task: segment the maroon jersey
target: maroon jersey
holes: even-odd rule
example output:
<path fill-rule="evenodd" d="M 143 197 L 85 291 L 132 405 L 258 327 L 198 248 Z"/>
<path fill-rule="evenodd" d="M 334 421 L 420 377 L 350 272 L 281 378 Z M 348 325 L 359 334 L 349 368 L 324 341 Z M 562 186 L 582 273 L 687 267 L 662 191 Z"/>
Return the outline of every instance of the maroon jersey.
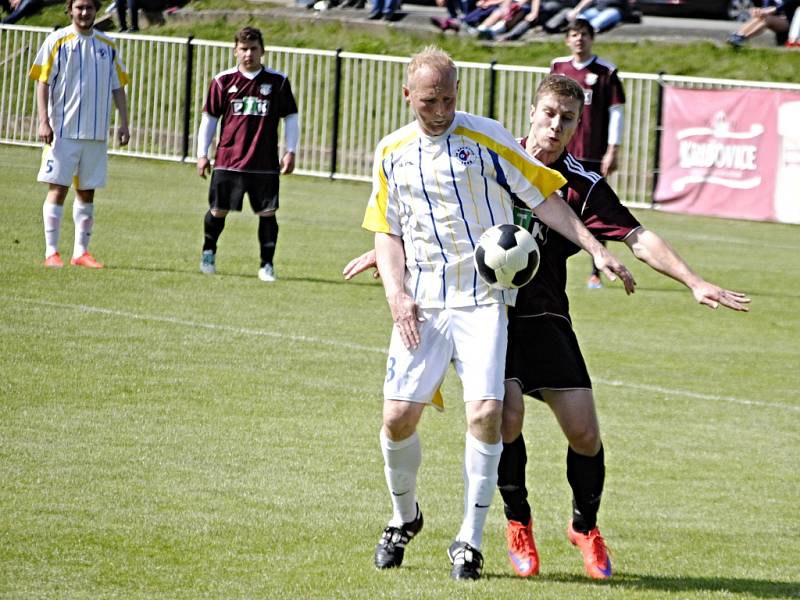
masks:
<path fill-rule="evenodd" d="M 602 176 L 586 169 L 572 155 L 565 151 L 555 162 L 546 166 L 559 172 L 567 179 L 567 183 L 559 192 L 593 235 L 601 240 L 621 241 L 632 231 L 641 225 L 622 203 Z M 569 304 L 566 292 L 567 270 L 567 259 L 581 249 L 537 219 L 534 214 L 529 230 L 533 233 L 540 248 L 540 267 L 531 282 L 519 290 L 515 307 L 509 308 L 509 315 L 513 317 L 538 315 L 549 313 L 569 318 Z M 527 138 L 523 138 L 522 143 L 524 148 Z"/>
<path fill-rule="evenodd" d="M 585 103 L 580 122 L 572 139 L 566 149 L 580 160 L 596 162 L 598 167 L 608 145 L 609 107 L 625 103 L 625 94 L 617 73 L 616 66 L 594 55 L 581 70 L 573 65 L 572 56 L 553 59 L 550 73 L 566 75 L 576 81 L 584 89 Z"/>
<path fill-rule="evenodd" d="M 235 68 L 219 73 L 212 81 L 203 111 L 221 120 L 221 126 L 215 158 L 215 169 L 261 173 L 277 173 L 281 170 L 278 154 L 278 131 L 279 119 L 298 112 L 289 81 L 284 74 L 264 68 L 253 78 L 248 78 Z"/>

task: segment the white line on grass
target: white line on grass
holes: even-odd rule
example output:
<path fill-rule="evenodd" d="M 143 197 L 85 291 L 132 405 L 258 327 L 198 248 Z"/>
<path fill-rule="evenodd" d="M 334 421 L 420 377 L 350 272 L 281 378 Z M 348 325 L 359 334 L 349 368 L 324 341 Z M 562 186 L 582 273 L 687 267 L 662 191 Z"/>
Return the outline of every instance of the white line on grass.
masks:
<path fill-rule="evenodd" d="M 1 300 L 67 309 L 73 309 L 83 312 L 101 314 L 126 318 L 136 320 L 158 322 L 203 329 L 294 341 L 362 351 L 387 355 L 388 349 L 328 339 L 288 334 L 263 330 L 199 322 L 169 317 L 150 315 L 77 304 L 67 304 L 27 298 L 0 296 Z M 696 399 L 730 403 L 748 406 L 765 407 L 800 412 L 800 406 L 766 402 L 719 395 L 707 394 L 678 389 L 593 377 L 593 382 L 614 387 L 626 387 L 632 389 L 687 397 Z"/>

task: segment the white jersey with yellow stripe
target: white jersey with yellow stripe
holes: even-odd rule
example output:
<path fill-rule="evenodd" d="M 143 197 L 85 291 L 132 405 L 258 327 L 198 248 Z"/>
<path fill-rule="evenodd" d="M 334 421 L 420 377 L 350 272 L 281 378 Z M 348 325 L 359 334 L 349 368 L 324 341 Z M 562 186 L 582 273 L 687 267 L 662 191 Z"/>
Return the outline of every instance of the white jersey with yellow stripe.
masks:
<path fill-rule="evenodd" d="M 402 236 L 404 244 L 406 264 L 405 289 L 422 308 L 452 308 L 495 303 L 514 304 L 516 291 L 494 290 L 483 282 L 474 268 L 473 257 L 477 242 L 483 232 L 494 225 L 513 222 L 513 205 L 516 198 L 533 208 L 565 183 L 563 176 L 529 157 L 512 135 L 495 120 L 456 111 L 454 121 L 444 134 L 434 137 L 428 136 L 421 131 L 416 121 L 386 136 L 376 148 L 373 169 L 373 188 L 363 223 L 366 230 Z"/>
<path fill-rule="evenodd" d="M 112 92 L 128 83 L 128 76 L 122 63 L 114 39 L 94 29 L 91 35 L 82 35 L 71 25 L 49 34 L 39 50 L 29 74 L 30 79 L 49 85 L 49 99 L 48 112 L 52 129 L 57 137 L 85 140 L 106 141 L 108 133 L 112 102 Z"/>

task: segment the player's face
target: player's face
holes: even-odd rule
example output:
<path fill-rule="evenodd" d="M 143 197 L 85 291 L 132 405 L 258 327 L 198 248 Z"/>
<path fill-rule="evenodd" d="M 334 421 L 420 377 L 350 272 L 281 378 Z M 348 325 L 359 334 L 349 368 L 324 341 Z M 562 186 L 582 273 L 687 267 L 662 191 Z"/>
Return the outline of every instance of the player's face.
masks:
<path fill-rule="evenodd" d="M 442 135 L 454 121 L 458 86 L 455 72 L 449 69 L 444 71 L 437 69 L 424 67 L 417 71 L 409 78 L 408 85 L 403 88 L 404 95 L 420 127 L 425 134 L 432 136 Z"/>
<path fill-rule="evenodd" d="M 580 103 L 577 99 L 549 94 L 544 94 L 539 99 L 536 105 L 531 108 L 531 134 L 534 138 L 537 146 L 546 152 L 560 155 L 574 134 L 580 119 Z"/>
<path fill-rule="evenodd" d="M 570 49 L 573 55 L 576 55 L 580 57 L 587 58 L 591 55 L 593 43 L 593 38 L 588 32 L 581 30 L 570 30 L 566 37 L 566 44 Z"/>
<path fill-rule="evenodd" d="M 71 7 L 70 13 L 71 21 L 78 31 L 85 33 L 89 32 L 92 28 L 96 17 L 97 10 L 93 0 L 74 0 Z"/>
<path fill-rule="evenodd" d="M 256 71 L 261 69 L 261 60 L 264 54 L 264 50 L 260 43 L 256 40 L 246 40 L 237 42 L 235 49 L 235 54 L 238 62 L 241 67 L 248 71 Z"/>

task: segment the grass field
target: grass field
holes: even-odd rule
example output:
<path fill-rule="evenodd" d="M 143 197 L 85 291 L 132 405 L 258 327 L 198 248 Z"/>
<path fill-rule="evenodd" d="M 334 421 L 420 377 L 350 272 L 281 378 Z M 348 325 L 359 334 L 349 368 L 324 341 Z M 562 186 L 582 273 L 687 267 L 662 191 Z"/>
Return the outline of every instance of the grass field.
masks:
<path fill-rule="evenodd" d="M 599 585 L 584 578 L 579 557 L 564 536 L 570 498 L 565 476 L 565 442 L 548 410 L 532 400 L 528 404 L 529 477 L 543 572 L 536 580 L 517 580 L 505 558 L 504 521 L 499 502 L 492 508 L 485 541 L 485 579 L 475 583 L 451 583 L 445 551 L 460 524 L 464 419 L 458 383 L 451 374 L 444 389 L 449 411 L 424 415 L 421 426 L 424 457 L 419 492 L 427 527 L 410 546 L 403 569 L 378 573 L 371 565 L 373 548 L 390 513 L 378 442 L 383 371 L 390 321 L 380 285 L 367 277 L 345 284 L 339 274 L 345 261 L 372 243 L 358 226 L 369 191 L 368 185 L 297 177 L 283 179 L 276 284 L 257 281 L 256 219 L 248 213 L 230 218 L 222 238 L 215 278 L 197 272 L 207 185 L 189 166 L 112 157 L 109 187 L 98 193 L 93 253 L 109 267 L 97 272 L 68 267 L 55 272 L 42 268 L 41 184 L 34 183 L 39 151 L 0 145 L 0 301 L 0 596 L 11 598 L 384 598 L 727 599 L 800 597 L 798 470 L 800 463 L 800 227 L 697 218 L 641 210 L 640 219 L 668 239 L 706 278 L 753 296 L 752 313 L 740 314 L 696 306 L 688 292 L 636 262 L 621 245 L 611 247 L 635 272 L 640 290 L 630 299 L 615 284 L 596 292 L 583 289 L 587 257 L 572 259 L 570 288 L 575 324 L 594 378 L 607 455 L 608 481 L 599 523 L 613 553 L 615 578 Z M 62 232 L 62 254 L 72 250 L 72 223 L 67 217 Z"/>

